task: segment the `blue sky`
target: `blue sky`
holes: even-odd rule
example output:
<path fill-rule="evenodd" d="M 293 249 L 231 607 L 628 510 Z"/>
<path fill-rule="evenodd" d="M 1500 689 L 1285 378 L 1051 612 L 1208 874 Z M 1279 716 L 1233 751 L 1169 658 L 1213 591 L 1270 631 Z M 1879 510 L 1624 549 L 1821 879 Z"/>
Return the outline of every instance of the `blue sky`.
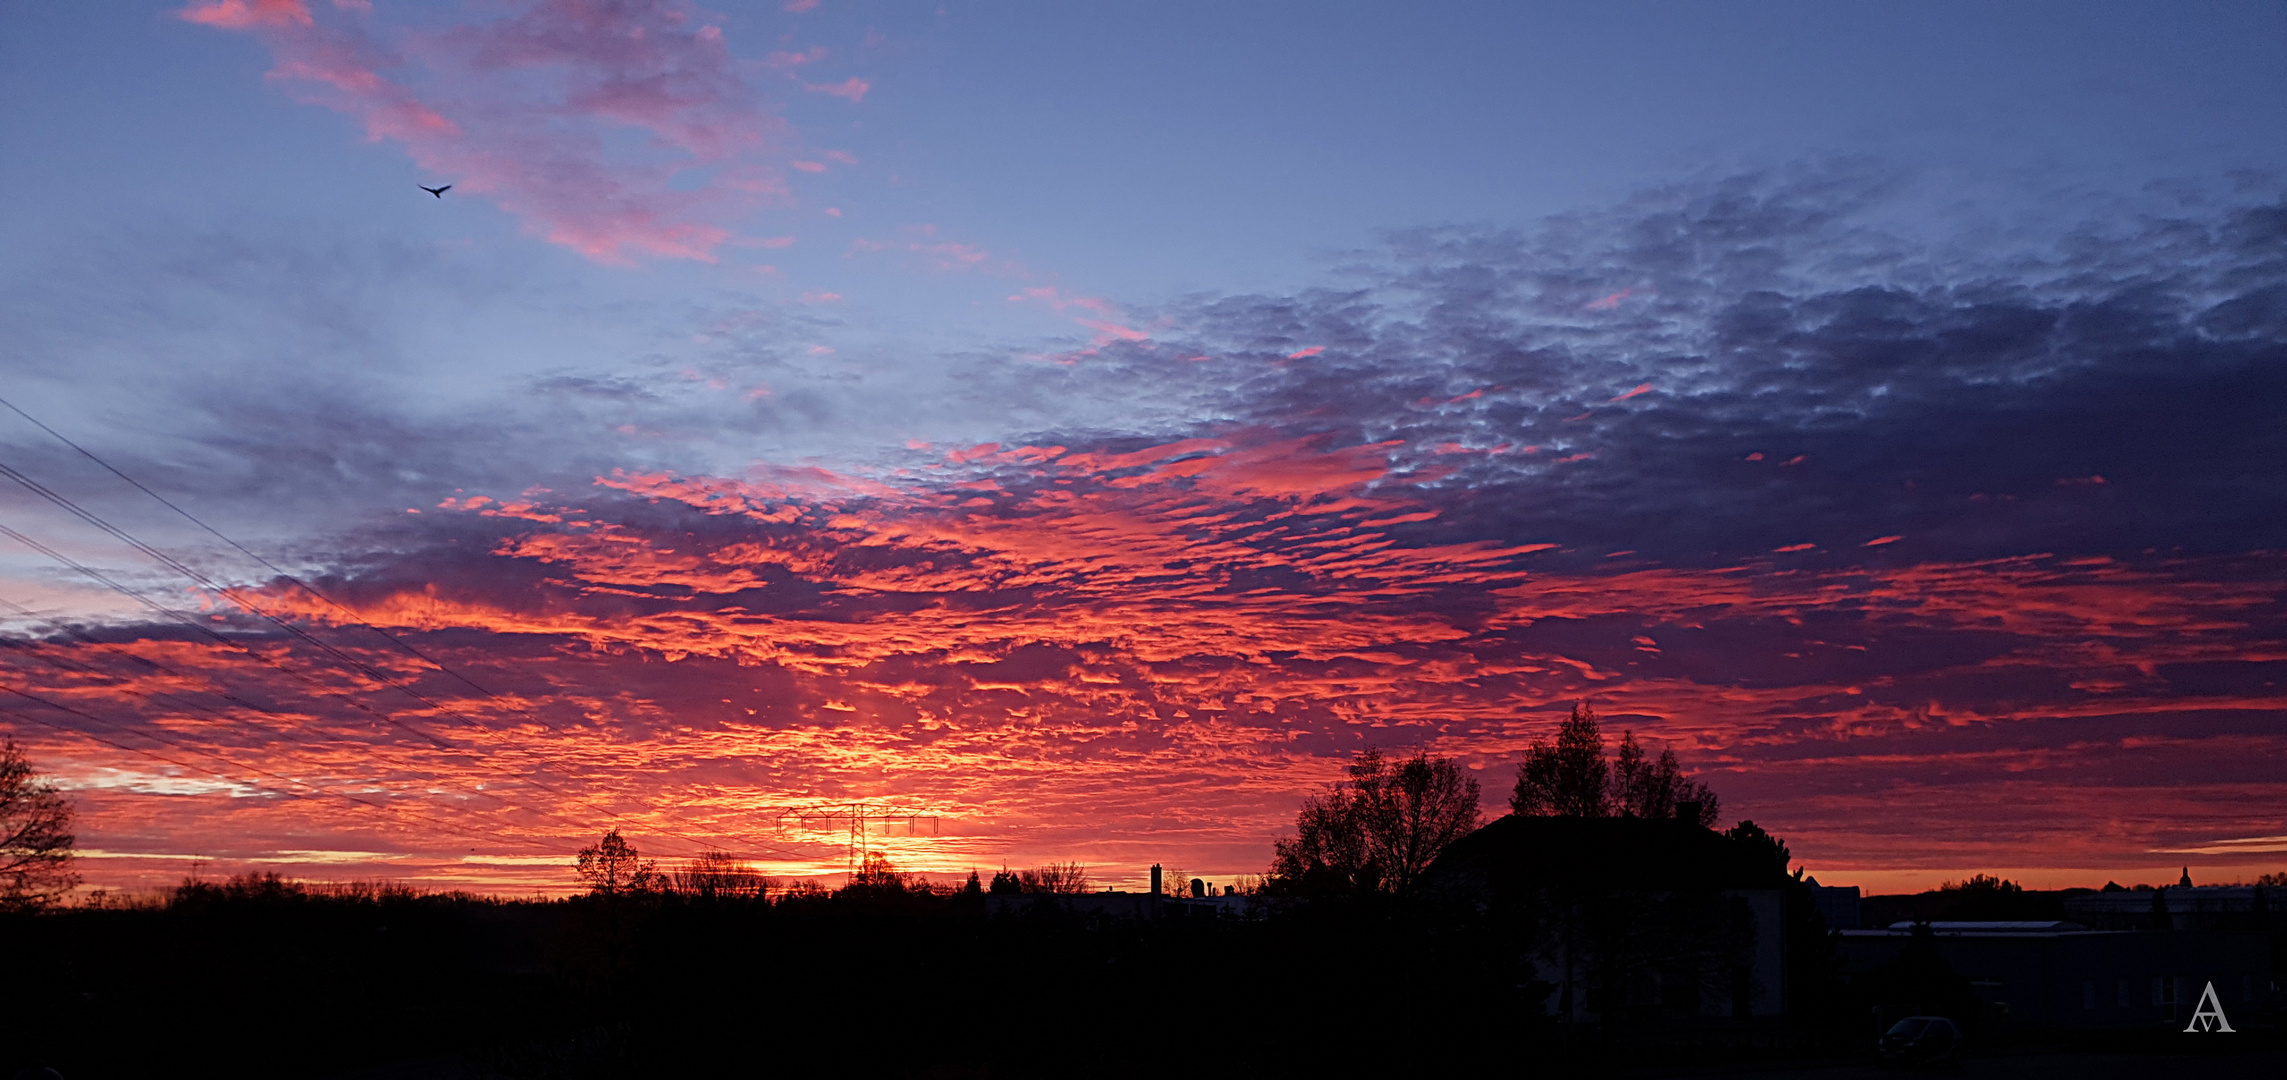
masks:
<path fill-rule="evenodd" d="M 1074 310 L 1008 298 L 1046 287 L 1144 318 L 1185 296 L 1347 287 L 1342 268 L 1378 251 L 1390 231 L 1455 224 L 1524 227 L 1682 181 L 1841 160 L 1869 162 L 1895 189 L 1869 216 L 1900 235 L 1948 243 L 2071 229 L 2101 199 L 2137 199 L 2155 181 L 2198 185 L 2281 167 L 2287 20 L 2277 4 L 2201 6 L 2036 4 L 1184 5 L 726 5 L 691 17 L 721 28 L 735 82 L 722 106 L 765 141 L 746 161 L 783 179 L 783 193 L 707 207 L 705 223 L 777 248 L 723 247 L 711 263 L 643 253 L 609 265 L 541 240 L 466 179 L 416 165 L 400 138 L 368 139 L 353 115 L 306 102 L 309 81 L 265 76 L 280 62 L 259 34 L 188 22 L 178 5 L 8 2 L 0 183 L 24 193 L 0 219 L 7 276 L 28 299 L 7 312 L 17 356 L 66 409 L 90 405 L 75 370 L 112 387 L 110 425 L 147 429 L 182 400 L 127 403 L 145 374 L 216 388 L 330 372 L 381 382 L 411 408 L 513 408 L 536 377 L 636 378 L 737 364 L 703 336 L 733 324 L 820 386 L 929 381 L 966 353 L 1047 353 L 1088 344 Z M 872 444 L 995 438 L 1000 429 L 1090 418 L 924 411 L 852 432 L 844 409 L 788 416 L 769 453 L 871 456 Z M 385 49 L 506 22 L 518 4 L 382 3 L 366 14 L 316 5 L 321 25 L 359 28 Z M 466 106 L 508 86 L 417 62 L 393 70 L 414 92 Z M 641 139 L 610 120 L 557 114 L 550 123 L 600 141 L 603 169 L 645 160 Z M 648 183 L 660 190 L 722 185 L 702 168 Z M 855 78 L 868 87 L 859 101 L 803 89 Z M 413 187 L 463 181 L 444 202 Z M 605 5 L 640 18 L 675 6 Z M 729 466 L 744 446 L 691 461 Z"/>

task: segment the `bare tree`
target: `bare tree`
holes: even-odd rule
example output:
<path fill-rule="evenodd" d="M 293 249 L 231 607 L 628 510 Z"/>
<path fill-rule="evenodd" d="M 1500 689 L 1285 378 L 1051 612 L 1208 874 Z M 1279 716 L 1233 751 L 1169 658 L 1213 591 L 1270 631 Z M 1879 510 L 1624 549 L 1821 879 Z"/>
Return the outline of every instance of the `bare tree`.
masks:
<path fill-rule="evenodd" d="M 1044 866 L 1016 872 L 1021 892 L 1037 894 L 1081 894 L 1089 891 L 1090 885 L 1084 865 L 1073 863 L 1051 863 Z"/>
<path fill-rule="evenodd" d="M 723 852 L 705 852 L 671 875 L 673 889 L 680 894 L 702 899 L 750 899 L 766 895 L 771 883 L 753 866 Z"/>
<path fill-rule="evenodd" d="M 1349 768 L 1349 784 L 1335 783 L 1324 797 L 1307 798 L 1297 817 L 1297 836 L 1276 842 L 1272 875 L 1293 889 L 1397 892 L 1408 888 L 1447 846 L 1475 829 L 1481 820 L 1478 783 L 1449 758 L 1432 759 L 1423 753 L 1391 767 L 1376 749 L 1368 749 Z"/>
<path fill-rule="evenodd" d="M 1369 842 L 1374 860 L 1380 865 L 1386 891 L 1402 891 L 1411 886 L 1445 848 L 1477 828 L 1481 821 L 1479 784 L 1450 758 L 1431 759 L 1421 753 L 1385 773 L 1378 769 L 1357 779 L 1357 791 L 1367 818 Z"/>
<path fill-rule="evenodd" d="M 51 781 L 35 776 L 29 763 L 11 738 L 0 738 L 0 909 L 37 909 L 57 901 L 81 880 L 72 867 L 74 837 L 71 831 L 72 807 Z"/>
<path fill-rule="evenodd" d="M 1271 878 L 1279 888 L 1292 891 L 1371 892 L 1381 888 L 1381 869 L 1372 863 L 1362 807 L 1349 786 L 1336 781 L 1323 796 L 1306 797 L 1298 811 L 1296 836 L 1275 841 Z M 1383 768 L 1379 751 L 1368 748 L 1348 769 L 1352 777 L 1379 772 Z"/>
<path fill-rule="evenodd" d="M 842 895 L 861 896 L 894 896 L 908 893 L 929 894 L 933 889 L 926 880 L 915 874 L 910 874 L 896 870 L 886 854 L 877 851 L 865 853 L 858 868 L 850 877 L 842 891 Z"/>
<path fill-rule="evenodd" d="M 613 829 L 596 844 L 579 850 L 575 869 L 592 893 L 605 896 L 649 892 L 659 887 L 661 879 L 654 864 L 642 861 L 639 852 Z"/>

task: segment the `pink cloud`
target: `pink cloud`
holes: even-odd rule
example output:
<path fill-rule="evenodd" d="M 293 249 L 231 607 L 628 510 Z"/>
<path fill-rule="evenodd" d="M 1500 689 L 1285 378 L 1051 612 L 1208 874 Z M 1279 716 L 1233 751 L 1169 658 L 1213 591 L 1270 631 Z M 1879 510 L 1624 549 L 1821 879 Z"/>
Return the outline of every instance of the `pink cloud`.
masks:
<path fill-rule="evenodd" d="M 302 0 L 213 0 L 207 3 L 195 3 L 180 12 L 181 17 L 191 22 L 227 29 L 249 29 L 272 26 L 310 27 L 315 21 Z"/>
<path fill-rule="evenodd" d="M 764 60 L 765 66 L 780 69 L 788 69 L 795 68 L 824 59 L 828 54 L 826 47 L 814 45 L 804 51 L 775 51 L 767 54 Z"/>
<path fill-rule="evenodd" d="M 851 77 L 840 83 L 828 84 L 803 84 L 805 89 L 809 91 L 844 98 L 854 103 L 861 102 L 871 87 L 867 81 L 856 77 Z"/>
<path fill-rule="evenodd" d="M 1094 345 L 1101 346 L 1117 341 L 1149 341 L 1150 334 L 1111 320 L 1119 316 L 1114 306 L 1102 298 L 1065 296 L 1054 286 L 1026 287 L 1007 299 L 1012 302 L 1038 301 L 1046 303 L 1059 314 L 1070 308 L 1077 308 L 1107 316 L 1103 319 L 1073 317 L 1074 322 L 1095 331 Z M 1094 349 L 1060 359 L 1059 362 L 1068 363 L 1080 356 L 1093 355 Z"/>
<path fill-rule="evenodd" d="M 1612 404 L 1627 400 L 1649 392 L 1653 389 L 1652 384 L 1644 383 L 1625 393 L 1609 400 Z"/>
<path fill-rule="evenodd" d="M 1149 339 L 1149 335 L 1141 331 L 1114 323 L 1084 318 L 1073 320 L 1083 326 L 1099 332 L 1098 344 L 1107 343 L 1112 340 L 1140 341 Z"/>
<path fill-rule="evenodd" d="M 1103 314 L 1110 315 L 1115 313 L 1111 304 L 1099 297 L 1076 297 L 1064 296 L 1056 286 L 1025 288 L 1007 298 L 1012 302 L 1041 301 L 1048 303 L 1054 310 L 1061 312 L 1070 307 L 1077 307 Z"/>
<path fill-rule="evenodd" d="M 822 173 L 826 170 L 826 166 L 820 162 L 799 160 L 791 163 L 793 168 L 808 173 Z"/>
<path fill-rule="evenodd" d="M 799 300 L 805 303 L 827 303 L 838 302 L 844 299 L 840 293 L 828 291 L 803 293 Z"/>
<path fill-rule="evenodd" d="M 500 18 L 417 34 L 321 17 L 300 0 L 207 0 L 177 12 L 186 21 L 256 35 L 276 60 L 270 75 L 299 98 L 356 118 L 369 139 L 399 142 L 423 171 L 455 184 L 455 194 L 489 198 L 517 217 L 528 232 L 604 263 L 627 264 L 649 257 L 714 261 L 717 248 L 736 240 L 735 222 L 786 192 L 780 162 L 788 128 L 743 78 L 719 28 L 699 21 L 696 10 L 674 0 L 606 4 L 529 0 Z M 623 132 L 641 135 L 640 149 L 624 149 Z M 698 186 L 674 183 L 699 171 L 706 177 Z"/>
<path fill-rule="evenodd" d="M 1623 300 L 1635 294 L 1636 290 L 1633 286 L 1591 302 L 1587 306 L 1588 310 L 1607 311 L 1616 309 Z"/>
<path fill-rule="evenodd" d="M 782 10 L 787 13 L 800 14 L 816 10 L 819 6 L 821 0 L 789 0 L 783 6 Z"/>
<path fill-rule="evenodd" d="M 1903 536 L 1893 535 L 1876 538 L 1867 542 L 1861 546 L 1868 547 L 1885 545 L 1902 540 Z"/>
<path fill-rule="evenodd" d="M 942 239 L 933 223 L 905 227 L 901 239 L 883 240 L 860 237 L 851 243 L 851 254 L 902 251 L 921 256 L 928 268 L 941 272 L 976 270 L 1003 276 L 1025 276 L 1024 268 L 1010 261 L 995 258 L 981 246 Z M 1034 289 L 1010 298 L 1019 300 L 1034 298 Z M 839 216 L 838 211 L 828 210 L 829 214 Z"/>
<path fill-rule="evenodd" d="M 1324 346 L 1310 346 L 1289 354 L 1286 358 L 1291 360 L 1311 357 L 1324 352 Z"/>

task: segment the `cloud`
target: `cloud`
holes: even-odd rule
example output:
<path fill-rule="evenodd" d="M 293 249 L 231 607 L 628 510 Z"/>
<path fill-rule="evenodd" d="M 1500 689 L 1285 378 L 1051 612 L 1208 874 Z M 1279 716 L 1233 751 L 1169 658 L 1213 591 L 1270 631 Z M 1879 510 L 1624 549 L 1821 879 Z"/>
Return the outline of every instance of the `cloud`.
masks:
<path fill-rule="evenodd" d="M 418 741 L 171 626 L 100 620 L 124 649 L 211 672 L 213 685 L 177 685 L 108 650 L 43 634 L 31 647 L 94 665 L 123 681 L 16 661 L 40 693 L 164 726 L 236 763 L 322 784 L 376 785 L 472 829 L 561 847 L 612 805 L 665 848 L 750 835 L 755 808 L 873 797 L 928 807 L 958 827 L 892 853 L 930 870 L 1052 858 L 1254 871 L 1306 792 L 1363 745 L 1427 749 L 1485 767 L 1491 806 L 1521 750 L 1581 699 L 1705 773 L 1733 812 L 1775 826 L 1821 872 L 2144 866 L 2154 851 L 2259 849 L 2214 838 L 2271 836 L 2287 705 L 2287 633 L 2274 522 L 2287 516 L 2287 452 L 2276 431 L 2287 210 L 2266 191 L 2120 213 L 2046 240 L 1917 246 L 1872 226 L 1894 181 L 1852 165 L 1682 183 L 1531 229 L 1403 232 L 1334 288 L 1131 306 L 1027 284 L 1011 298 L 1130 329 L 1069 368 L 1024 361 L 1065 341 L 933 355 L 809 352 L 816 326 L 758 310 L 708 310 L 702 356 L 646 369 L 550 372 L 490 412 L 402 416 L 381 393 L 249 390 L 190 433 L 218 465 L 176 478 L 221 501 L 363 496 L 388 512 L 299 542 L 325 558 L 327 592 L 502 694 L 498 701 L 392 660 L 462 717 L 400 703 L 456 748 Z M 389 850 L 461 858 L 417 823 L 269 798 L 200 797 L 163 823 L 150 796 L 115 786 L 98 797 L 106 850 L 169 853 L 172 834 L 276 837 L 260 850 Z M 248 571 L 239 593 L 379 662 L 386 652 L 293 587 Z M 838 866 L 825 838 L 769 835 L 788 871 Z M 128 680 L 249 722 L 210 726 L 119 689 Z M 469 794 L 516 769 L 578 798 L 517 787 L 514 812 Z M 46 734 L 69 776 L 117 763 L 116 752 Z M 1624 316 L 1581 315 L 1616 279 L 1646 283 Z M 267 642 L 275 632 L 210 597 L 233 631 Z M 881 244 L 912 255 L 944 240 L 920 231 Z"/>
<path fill-rule="evenodd" d="M 191 22 L 227 29 L 251 29 L 261 27 L 311 27 L 315 21 L 302 0 L 212 0 L 204 3 L 194 3 L 180 12 L 183 18 Z"/>
<path fill-rule="evenodd" d="M 761 95 L 741 78 L 721 29 L 696 17 L 695 8 L 667 1 L 606 5 L 534 0 L 492 20 L 421 33 L 395 32 L 362 18 L 321 18 L 300 2 L 220 0 L 181 9 L 186 21 L 256 34 L 277 59 L 271 75 L 301 98 L 356 117 L 370 139 L 399 142 L 423 169 L 454 184 L 456 193 L 490 198 L 519 218 L 530 232 L 606 264 L 658 258 L 712 261 L 749 213 L 784 197 L 783 161 L 791 132 Z M 626 131 L 644 137 L 640 149 L 613 147 Z"/>
<path fill-rule="evenodd" d="M 871 84 L 864 80 L 856 77 L 851 77 L 839 83 L 825 84 L 804 83 L 803 88 L 808 91 L 843 98 L 853 103 L 860 103 L 871 88 Z"/>

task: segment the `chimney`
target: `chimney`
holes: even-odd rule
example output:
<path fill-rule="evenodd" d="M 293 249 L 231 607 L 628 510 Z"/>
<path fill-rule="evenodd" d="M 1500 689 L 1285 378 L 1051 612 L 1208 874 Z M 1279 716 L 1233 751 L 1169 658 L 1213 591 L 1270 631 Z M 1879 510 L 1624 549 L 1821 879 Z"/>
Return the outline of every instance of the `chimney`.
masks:
<path fill-rule="evenodd" d="M 1678 801 L 1675 805 L 1675 819 L 1695 825 L 1699 825 L 1702 811 L 1702 803 L 1698 801 Z"/>
<path fill-rule="evenodd" d="M 1160 897 L 1163 893 L 1162 868 L 1160 864 L 1153 864 L 1150 869 L 1150 893 L 1155 898 Z"/>

